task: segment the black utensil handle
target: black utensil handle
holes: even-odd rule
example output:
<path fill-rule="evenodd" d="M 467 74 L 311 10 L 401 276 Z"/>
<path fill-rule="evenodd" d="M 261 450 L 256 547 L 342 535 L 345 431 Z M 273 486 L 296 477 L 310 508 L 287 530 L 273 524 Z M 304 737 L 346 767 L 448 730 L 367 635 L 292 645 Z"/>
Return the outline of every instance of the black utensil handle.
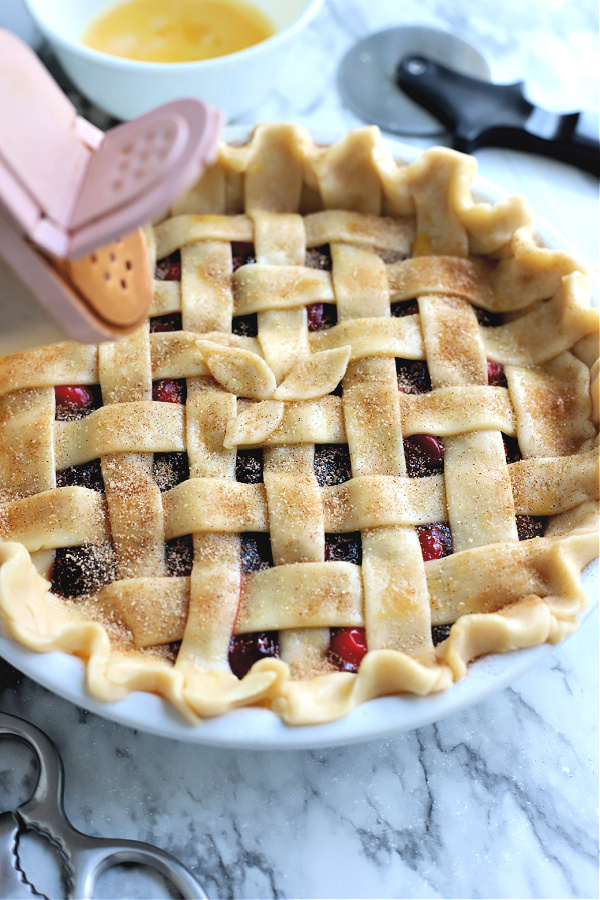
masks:
<path fill-rule="evenodd" d="M 522 82 L 498 85 L 467 76 L 437 62 L 423 54 L 405 56 L 396 69 L 396 81 L 403 91 L 437 117 L 453 134 L 454 148 L 470 154 L 482 146 L 498 146 L 538 153 L 569 163 L 593 174 L 600 175 L 600 149 L 598 116 L 592 113 L 578 112 L 564 115 L 552 113 L 535 106 L 524 97 Z"/>

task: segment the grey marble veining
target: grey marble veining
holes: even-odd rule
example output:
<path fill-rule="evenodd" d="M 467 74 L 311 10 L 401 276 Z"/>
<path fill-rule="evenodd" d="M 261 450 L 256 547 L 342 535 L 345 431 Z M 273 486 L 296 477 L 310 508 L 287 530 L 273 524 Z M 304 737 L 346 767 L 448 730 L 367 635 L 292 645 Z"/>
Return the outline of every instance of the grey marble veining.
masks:
<path fill-rule="evenodd" d="M 0 709 L 30 719 L 53 738 L 63 754 L 67 775 L 65 806 L 74 825 L 92 834 L 148 840 L 170 851 L 198 876 L 210 897 L 237 900 L 249 898 L 593 898 L 598 896 L 598 613 L 531 673 L 487 700 L 436 724 L 362 745 L 315 751 L 258 752 L 212 749 L 175 742 L 130 730 L 81 710 L 55 696 L 0 661 Z M 506 81 L 524 77 L 532 100 L 559 109 L 598 105 L 597 5 L 589 1 L 574 3 L 508 0 L 504 3 L 430 0 L 330 0 L 297 46 L 269 96 L 248 120 L 293 120 L 311 128 L 338 131 L 362 124 L 339 100 L 334 81 L 337 64 L 347 48 L 365 34 L 402 23 L 442 26 L 473 42 L 492 59 L 495 78 Z M 481 172 L 509 189 L 527 192 L 535 206 L 593 259 L 597 259 L 597 181 L 564 165 L 492 149 L 479 155 Z M 0 808 L 14 808 L 27 797 L 36 777 L 32 756 L 14 741 L 0 742 Z M 159 882 L 139 879 L 130 869 L 118 869 L 102 878 L 100 896 L 110 898 L 170 896 Z M 41 865 L 37 875 L 57 896 L 50 869 Z"/>
<path fill-rule="evenodd" d="M 525 80 L 527 95 L 531 101 L 556 111 L 571 111 L 583 108 L 598 109 L 598 6 L 589 0 L 578 3 L 545 3 L 540 0 L 509 0 L 500 4 L 491 0 L 448 2 L 444 0 L 405 0 L 401 4 L 387 0 L 328 0 L 323 10 L 295 47 L 278 83 L 258 111 L 260 119 L 294 121 L 314 127 L 344 129 L 362 124 L 355 115 L 340 105 L 335 85 L 337 65 L 346 50 L 367 34 L 399 25 L 424 25 L 445 29 L 471 43 L 489 60 L 494 80 L 501 82 Z"/>
<path fill-rule="evenodd" d="M 0 709 L 25 716 L 47 731 L 62 750 L 67 773 L 66 808 L 75 826 L 90 833 L 148 840 L 169 850 L 195 872 L 212 898 L 497 897 L 595 897 L 598 889 L 596 812 L 597 800 L 597 616 L 534 671 L 484 703 L 417 731 L 353 747 L 313 751 L 259 752 L 209 749 L 177 743 L 120 727 L 70 705 L 3 665 Z M 4 806 L 21 802 L 34 781 L 30 758 L 10 743 L 1 750 L 0 783 Z M 138 894 L 132 872 L 122 871 L 104 879 L 105 896 L 147 896 L 148 885 Z"/>

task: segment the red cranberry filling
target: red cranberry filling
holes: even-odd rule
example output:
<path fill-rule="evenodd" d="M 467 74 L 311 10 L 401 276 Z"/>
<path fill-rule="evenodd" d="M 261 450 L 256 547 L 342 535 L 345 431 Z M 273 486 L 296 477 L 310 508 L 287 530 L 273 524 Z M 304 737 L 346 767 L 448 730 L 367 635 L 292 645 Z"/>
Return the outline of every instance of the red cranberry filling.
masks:
<path fill-rule="evenodd" d="M 390 307 L 392 317 L 402 317 L 419 314 L 418 301 L 414 298 L 403 301 L 392 303 Z"/>
<path fill-rule="evenodd" d="M 524 515 L 516 515 L 516 522 L 519 539 L 521 541 L 543 536 L 545 531 L 546 521 L 546 517 L 540 517 Z"/>
<path fill-rule="evenodd" d="M 344 445 L 324 444 L 316 444 L 314 458 L 314 469 L 318 483 L 321 487 L 338 485 L 351 479 L 351 463 L 348 446 Z"/>
<path fill-rule="evenodd" d="M 421 434 L 416 434 L 404 439 L 404 451 L 408 477 L 423 477 L 442 473 L 444 468 L 444 447 L 442 442 L 433 435 Z"/>
<path fill-rule="evenodd" d="M 255 633 L 233 636 L 230 643 L 229 654 L 229 662 L 232 672 L 237 678 L 242 679 L 251 668 L 254 663 L 264 658 L 279 657 L 278 632 L 271 632 Z"/>
<path fill-rule="evenodd" d="M 232 321 L 232 333 L 238 335 L 249 337 L 256 337 L 258 334 L 258 328 L 257 313 L 247 315 L 234 317 Z"/>
<path fill-rule="evenodd" d="M 180 404 L 185 404 L 187 392 L 186 383 L 184 379 L 171 380 L 167 379 L 153 382 L 152 391 L 152 399 L 155 401 Z"/>
<path fill-rule="evenodd" d="M 76 597 L 97 592 L 103 587 L 116 579 L 116 557 L 112 545 L 108 544 L 56 549 L 50 580 L 52 592 L 65 597 Z"/>
<path fill-rule="evenodd" d="M 440 559 L 452 553 L 452 540 L 450 530 L 447 524 L 439 524 L 418 526 L 417 530 L 423 558 L 426 561 Z"/>
<path fill-rule="evenodd" d="M 396 365 L 398 388 L 403 392 L 409 394 L 417 394 L 427 392 L 431 390 L 431 383 L 428 368 L 426 362 L 417 360 L 407 360 L 396 358 Z"/>
<path fill-rule="evenodd" d="M 238 450 L 236 458 L 236 481 L 248 484 L 257 484 L 263 482 L 263 450 Z"/>
<path fill-rule="evenodd" d="M 91 405 L 93 401 L 92 393 L 87 387 L 79 385 L 60 385 L 55 387 L 55 395 L 56 403 L 63 406 L 84 407 Z"/>
<path fill-rule="evenodd" d="M 317 303 L 306 306 L 308 330 L 313 332 L 330 328 L 337 323 L 337 308 L 335 304 Z"/>
<path fill-rule="evenodd" d="M 60 385 L 55 387 L 55 401 L 56 405 L 55 418 L 60 421 L 71 421 L 85 417 L 101 406 L 101 395 L 99 386 L 67 385 Z"/>
<path fill-rule="evenodd" d="M 165 549 L 167 570 L 169 575 L 175 577 L 189 576 L 191 574 L 193 562 L 193 539 L 191 535 L 185 535 L 166 542 Z"/>
<path fill-rule="evenodd" d="M 307 249 L 305 257 L 305 265 L 308 267 L 321 270 L 330 271 L 332 267 L 330 248 L 328 244 L 318 247 Z"/>
<path fill-rule="evenodd" d="M 446 640 L 450 636 L 451 626 L 449 625 L 438 625 L 436 626 L 432 626 L 431 631 L 433 644 L 436 646 Z"/>
<path fill-rule="evenodd" d="M 255 533 L 243 533 L 241 536 L 241 572 L 246 574 L 267 569 L 273 566 L 273 560 L 269 534 Z"/>
<path fill-rule="evenodd" d="M 325 561 L 335 561 L 350 562 L 358 565 L 362 565 L 362 545 L 360 532 L 342 534 L 326 534 L 325 541 L 324 555 Z"/>
<path fill-rule="evenodd" d="M 183 452 L 155 452 L 153 460 L 153 478 L 159 487 L 161 492 L 169 490 L 181 483 L 189 479 L 189 465 L 187 453 Z"/>
<path fill-rule="evenodd" d="M 163 281 L 181 281 L 181 258 L 180 251 L 176 251 L 172 254 L 157 262 L 155 270 L 155 279 Z"/>
<path fill-rule="evenodd" d="M 99 492 L 104 492 L 104 484 L 101 469 L 100 459 L 96 459 L 89 462 L 64 469 L 56 472 L 56 477 L 57 487 L 76 486 L 81 486 Z"/>
<path fill-rule="evenodd" d="M 331 662 L 344 671 L 357 672 L 361 662 L 367 652 L 367 646 L 365 629 L 356 627 L 331 629 L 330 645 L 328 655 Z"/>
<path fill-rule="evenodd" d="M 232 268 L 234 272 L 242 266 L 256 263 L 256 259 L 253 245 L 251 244 L 239 242 L 234 242 L 232 245 Z"/>
<path fill-rule="evenodd" d="M 156 333 L 173 332 L 182 330 L 182 317 L 181 313 L 171 313 L 160 316 L 157 316 L 150 319 L 150 333 Z"/>
<path fill-rule="evenodd" d="M 507 387 L 507 382 L 503 366 L 496 362 L 489 360 L 488 359 L 487 364 L 488 384 L 492 386 Z"/>
<path fill-rule="evenodd" d="M 508 465 L 521 460 L 522 456 L 517 439 L 502 434 L 506 459 Z"/>

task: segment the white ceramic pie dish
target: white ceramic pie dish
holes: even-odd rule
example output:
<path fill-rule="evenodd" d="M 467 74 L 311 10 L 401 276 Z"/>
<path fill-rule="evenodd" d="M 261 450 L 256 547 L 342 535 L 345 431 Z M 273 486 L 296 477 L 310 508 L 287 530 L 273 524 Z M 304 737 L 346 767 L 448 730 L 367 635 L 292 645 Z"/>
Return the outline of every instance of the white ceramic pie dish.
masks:
<path fill-rule="evenodd" d="M 75 657 L 59 652 L 40 654 L 0 635 L 0 655 L 39 684 L 79 706 L 122 725 L 169 738 L 203 745 L 258 750 L 289 749 L 306 749 L 345 745 L 388 736 L 396 732 L 411 730 L 439 720 L 485 699 L 490 695 L 506 687 L 560 648 L 547 644 L 508 653 L 487 656 L 472 664 L 466 677 L 444 692 L 423 697 L 408 695 L 378 698 L 358 706 L 343 719 L 313 726 L 287 726 L 270 710 L 258 708 L 239 709 L 193 727 L 166 701 L 156 695 L 137 692 L 116 703 L 101 703 L 87 691 L 84 664 Z M 584 573 L 583 582 L 591 602 L 581 619 L 586 619 L 598 601 L 598 564 L 596 560 Z"/>
<path fill-rule="evenodd" d="M 237 710 L 193 727 L 167 702 L 155 695 L 137 692 L 116 703 L 101 703 L 87 691 L 84 664 L 76 658 L 62 653 L 38 654 L 0 635 L 0 655 L 38 683 L 78 705 L 121 724 L 167 737 L 205 745 L 259 749 L 298 749 L 341 745 L 385 736 L 395 732 L 412 729 L 440 719 L 484 699 L 492 693 L 505 687 L 548 656 L 555 648 L 547 644 L 520 651 L 486 657 L 472 664 L 466 677 L 443 693 L 422 697 L 403 695 L 372 700 L 355 709 L 345 718 L 325 724 L 310 726 L 288 726 L 267 709 L 251 708 Z M 546 245 L 574 252 L 572 247 L 548 223 L 536 218 L 534 223 L 537 232 Z M 584 571 L 583 581 L 590 603 L 586 616 L 598 599 L 598 560 Z M 480 177 L 474 182 L 474 193 L 478 198 L 496 201 L 506 196 L 504 192 Z M 393 142 L 389 142 L 398 158 L 410 161 L 419 155 L 418 150 Z M 248 129 L 230 129 L 226 136 L 228 140 L 244 140 L 248 135 Z M 340 136 L 315 134 L 319 142 L 328 143 Z M 0 353 L 9 352 L 4 334 L 0 342 Z M 36 340 L 39 344 L 47 339 L 37 329 Z M 49 334 L 48 341 L 56 340 L 56 334 Z"/>

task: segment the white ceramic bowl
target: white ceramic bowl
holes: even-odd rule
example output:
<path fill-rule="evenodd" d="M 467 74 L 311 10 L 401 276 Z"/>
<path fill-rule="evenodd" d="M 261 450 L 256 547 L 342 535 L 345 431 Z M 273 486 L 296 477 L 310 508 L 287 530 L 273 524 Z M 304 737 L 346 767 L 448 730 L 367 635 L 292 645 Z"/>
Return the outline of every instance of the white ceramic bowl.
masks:
<path fill-rule="evenodd" d="M 266 40 L 245 50 L 214 59 L 194 62 L 161 64 L 123 59 L 90 49 L 80 42 L 81 35 L 91 18 L 108 5 L 107 0 L 24 0 L 36 25 L 50 43 L 60 62 L 74 83 L 89 100 L 116 118 L 129 120 L 163 103 L 183 97 L 197 97 L 222 110 L 230 121 L 238 118 L 259 103 L 267 93 L 284 63 L 293 42 L 317 13 L 324 0 L 252 0 L 253 4 L 268 16 L 276 28 L 276 33 Z"/>

